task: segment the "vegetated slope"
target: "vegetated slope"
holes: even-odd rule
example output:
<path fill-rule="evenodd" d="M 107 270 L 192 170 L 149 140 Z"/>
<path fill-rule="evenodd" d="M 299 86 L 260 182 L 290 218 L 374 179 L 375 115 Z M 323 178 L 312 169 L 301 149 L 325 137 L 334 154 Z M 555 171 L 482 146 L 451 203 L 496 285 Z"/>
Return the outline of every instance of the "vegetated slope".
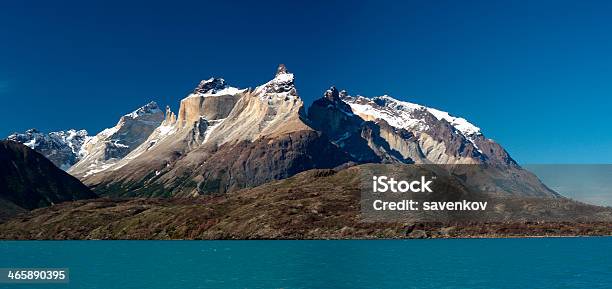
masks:
<path fill-rule="evenodd" d="M 459 224 L 451 222 L 426 223 L 404 222 L 363 222 L 360 215 L 360 172 L 365 166 L 357 166 L 338 171 L 332 170 L 310 170 L 284 180 L 274 181 L 257 187 L 215 196 L 203 196 L 195 198 L 147 198 L 118 200 L 102 199 L 72 202 L 33 211 L 30 215 L 15 219 L 0 225 L 0 238 L 7 239 L 299 239 L 443 237 L 558 235 L 612 235 L 612 209 L 588 205 L 561 198 L 517 198 L 504 200 L 506 209 L 495 212 L 502 214 L 511 208 L 516 212 L 523 212 L 525 218 L 550 217 L 548 222 L 466 223 Z M 565 218 L 573 218 L 581 222 L 567 222 Z"/>

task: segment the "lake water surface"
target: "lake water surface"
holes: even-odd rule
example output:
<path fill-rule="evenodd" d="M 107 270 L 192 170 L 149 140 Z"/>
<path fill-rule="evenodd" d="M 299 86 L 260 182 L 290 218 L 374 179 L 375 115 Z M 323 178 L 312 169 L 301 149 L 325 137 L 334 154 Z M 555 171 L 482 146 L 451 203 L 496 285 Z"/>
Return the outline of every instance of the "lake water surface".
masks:
<path fill-rule="evenodd" d="M 70 268 L 70 284 L 42 285 L 38 284 L 20 285 L 0 284 L 0 288 L 221 288 L 488 288 L 612 288 L 612 237 L 597 238 L 491 239 L 316 241 L 0 241 L 0 268 L 17 267 L 43 267 Z"/>

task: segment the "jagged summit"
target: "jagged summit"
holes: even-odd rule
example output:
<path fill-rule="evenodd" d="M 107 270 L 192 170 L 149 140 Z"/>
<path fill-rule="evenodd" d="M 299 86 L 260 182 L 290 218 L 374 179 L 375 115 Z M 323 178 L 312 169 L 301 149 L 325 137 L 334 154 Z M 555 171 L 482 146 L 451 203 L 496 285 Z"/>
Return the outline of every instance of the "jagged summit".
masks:
<path fill-rule="evenodd" d="M 340 101 L 340 99 L 339 92 L 335 86 L 332 86 L 324 93 L 324 97 L 328 100 L 332 102 L 336 102 Z"/>
<path fill-rule="evenodd" d="M 170 106 L 166 106 L 165 112 L 164 116 L 165 115 L 164 121 L 162 122 L 162 126 L 174 125 L 172 124 L 176 123 L 176 114 L 171 110 Z"/>
<path fill-rule="evenodd" d="M 277 100 L 292 100 L 299 99 L 295 86 L 294 81 L 294 74 L 289 72 L 284 64 L 280 64 L 278 68 L 274 78 L 268 82 L 260 86 L 255 89 L 255 93 L 260 95 L 260 99 Z"/>
<path fill-rule="evenodd" d="M 245 91 L 245 90 L 230 86 L 227 83 L 223 78 L 212 77 L 206 80 L 202 80 L 196 87 L 191 94 L 186 97 L 198 97 L 216 95 L 233 95 Z"/>
<path fill-rule="evenodd" d="M 207 80 L 202 80 L 199 84 L 194 90 L 194 93 L 205 94 L 213 94 L 228 87 L 228 86 L 223 78 L 217 78 L 213 77 Z"/>
<path fill-rule="evenodd" d="M 152 101 L 130 113 L 125 115 L 125 117 L 128 117 L 134 119 L 141 117 L 145 115 L 156 114 L 161 112 L 161 110 L 155 101 Z"/>
<path fill-rule="evenodd" d="M 289 74 L 289 72 L 287 70 L 286 66 L 283 64 L 279 64 L 279 65 L 277 69 L 276 76 L 277 76 L 281 74 Z"/>
<path fill-rule="evenodd" d="M 382 119 L 391 125 L 395 127 L 416 130 L 426 130 L 428 126 L 422 116 L 424 111 L 434 116 L 437 120 L 446 121 L 466 137 L 476 135 L 481 135 L 480 128 L 474 125 L 463 118 L 453 116 L 446 112 L 417 104 L 398 100 L 390 96 L 386 95 L 370 98 L 358 95 L 354 97 L 346 95 L 342 99 L 350 105 L 354 113 L 358 114 L 366 119 Z"/>
<path fill-rule="evenodd" d="M 343 148 L 360 162 L 376 161 L 376 156 L 384 162 L 407 162 L 444 164 L 475 163 L 516 164 L 499 144 L 484 137 L 479 128 L 462 118 L 452 116 L 446 112 L 413 103 L 398 100 L 387 95 L 370 98 L 361 96 L 351 96 L 333 87 L 326 91 L 323 97 L 315 101 L 308 112 L 310 121 L 320 130 L 329 135 L 333 142 Z"/>
<path fill-rule="evenodd" d="M 115 126 L 103 130 L 95 136 L 87 139 L 83 144 L 80 151 L 81 159 L 70 168 L 69 172 L 74 175 L 79 175 L 86 174 L 106 169 L 140 145 L 164 120 L 164 113 L 155 102 L 150 102 L 126 115 L 122 116 Z"/>
<path fill-rule="evenodd" d="M 348 94 L 346 90 L 337 91 L 339 90 L 334 86 L 331 86 L 324 94 L 324 98 L 334 103 L 339 103 L 343 101 L 341 100 L 345 98 L 349 95 Z"/>
<path fill-rule="evenodd" d="M 320 100 L 314 101 L 318 103 L 312 105 L 331 106 L 336 107 L 348 115 L 352 115 L 351 109 L 342 99 L 347 96 L 346 90 L 339 91 L 335 86 L 331 86 L 328 90 L 326 90 L 323 96 Z M 329 103 L 320 103 L 325 101 Z"/>
<path fill-rule="evenodd" d="M 33 128 L 23 133 L 15 133 L 7 137 L 8 140 L 18 142 L 38 151 L 50 160 L 57 166 L 64 170 L 66 170 L 80 159 L 81 156 L 80 151 L 83 144 L 89 137 L 87 130 L 78 130 L 72 129 L 64 131 L 60 131 L 45 133 Z"/>

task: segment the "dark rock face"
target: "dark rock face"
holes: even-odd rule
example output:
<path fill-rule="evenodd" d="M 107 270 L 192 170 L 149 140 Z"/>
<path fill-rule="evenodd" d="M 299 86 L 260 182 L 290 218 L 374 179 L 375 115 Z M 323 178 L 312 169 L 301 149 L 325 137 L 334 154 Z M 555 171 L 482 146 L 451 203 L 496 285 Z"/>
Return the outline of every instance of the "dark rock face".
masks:
<path fill-rule="evenodd" d="M 485 138 L 485 137 L 481 135 L 473 138 L 474 142 L 485 155 L 486 156 L 485 160 L 490 163 L 498 163 L 505 164 L 518 167 L 517 163 L 508 153 L 501 145 L 491 140 Z"/>
<path fill-rule="evenodd" d="M 437 120 L 432 114 L 425 110 L 417 110 L 414 114 L 415 117 L 422 119 L 428 124 L 428 128 L 424 131 L 435 140 L 444 143 L 446 148 L 445 153 L 449 155 L 460 157 L 470 157 L 484 161 L 486 157 L 481 153 L 479 153 L 473 144 L 466 139 L 466 137 L 459 133 L 457 133 L 455 128 L 451 124 L 444 120 Z"/>
<path fill-rule="evenodd" d="M 352 113 L 350 107 L 340 100 L 338 91 L 334 86 L 325 92 L 324 97 L 314 101 L 308 112 L 308 120 L 314 128 L 322 132 L 329 137 L 329 139 L 341 149 L 347 152 L 355 162 L 379 162 L 381 159 L 368 145 L 367 141 L 361 137 L 363 120 Z"/>
<path fill-rule="evenodd" d="M 210 79 L 201 81 L 198 86 L 194 89 L 194 93 L 204 94 L 211 93 L 215 93 L 219 91 L 220 90 L 227 88 L 227 85 L 224 79 L 220 78 L 212 78 Z"/>
<path fill-rule="evenodd" d="M 339 148 L 351 156 L 355 162 L 362 163 L 391 163 L 395 162 L 408 163 L 414 163 L 413 156 L 397 150 L 393 147 L 396 142 L 405 143 L 404 147 L 417 147 L 414 136 L 409 131 L 393 128 L 383 121 L 374 122 L 365 120 L 354 114 L 349 105 L 340 98 L 347 95 L 345 91 L 340 92 L 333 86 L 325 92 L 323 97 L 315 101 L 308 111 L 308 118 L 313 127 L 327 135 Z M 414 154 L 420 155 L 415 149 Z"/>
<path fill-rule="evenodd" d="M 81 199 L 88 199 L 97 197 L 91 190 L 76 179 L 55 166 L 54 164 L 39 153 L 19 143 L 11 141 L 0 141 L 0 198 L 5 202 L 9 202 L 23 209 L 29 210 L 63 202 Z"/>

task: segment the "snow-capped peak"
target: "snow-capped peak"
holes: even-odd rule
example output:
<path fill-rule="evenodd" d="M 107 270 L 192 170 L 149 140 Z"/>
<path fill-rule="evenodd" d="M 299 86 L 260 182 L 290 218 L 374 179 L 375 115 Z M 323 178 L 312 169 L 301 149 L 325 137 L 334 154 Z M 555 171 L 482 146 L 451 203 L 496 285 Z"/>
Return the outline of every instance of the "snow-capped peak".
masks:
<path fill-rule="evenodd" d="M 141 116 L 155 113 L 159 113 L 162 112 L 156 102 L 152 101 L 128 114 L 125 115 L 125 117 L 129 117 L 130 118 L 135 119 Z"/>
<path fill-rule="evenodd" d="M 423 130 L 427 127 L 427 124 L 413 113 L 419 110 L 427 111 L 439 120 L 444 120 L 451 124 L 454 128 L 462 134 L 467 137 L 481 134 L 480 129 L 463 118 L 452 116 L 447 112 L 413 103 L 398 100 L 387 95 L 370 98 L 359 96 L 354 97 L 346 95 L 341 98 L 349 104 L 354 112 L 360 115 L 365 115 L 377 119 L 383 119 L 392 126 L 400 128 Z"/>
<path fill-rule="evenodd" d="M 223 78 L 218 78 L 212 77 L 206 80 L 202 80 L 196 88 L 194 89 L 194 93 L 205 94 L 213 94 L 228 87 L 228 86 Z"/>
<path fill-rule="evenodd" d="M 261 99 L 268 99 L 277 98 L 287 100 L 298 98 L 296 89 L 294 83 L 294 74 L 287 71 L 285 65 L 280 64 L 278 68 L 276 73 L 275 78 L 264 84 L 259 86 L 255 89 L 255 93 L 260 94 Z"/>
<path fill-rule="evenodd" d="M 332 102 L 337 102 L 341 100 L 340 97 L 340 93 L 335 86 L 330 87 L 326 92 L 325 90 L 324 97 L 327 99 Z"/>
<path fill-rule="evenodd" d="M 78 130 L 72 129 L 64 131 L 59 131 L 47 133 L 40 132 L 36 129 L 29 129 L 23 133 L 15 133 L 7 137 L 8 140 L 19 142 L 31 148 L 36 150 L 48 158 L 59 167 L 66 170 L 79 159 L 79 152 L 83 144 L 89 137 L 86 130 Z"/>
<path fill-rule="evenodd" d="M 233 95 L 244 91 L 246 90 L 233 87 L 229 86 L 223 78 L 212 77 L 206 80 L 202 80 L 194 90 L 188 97 L 200 97 L 204 96 L 204 97 L 212 95 Z"/>
<path fill-rule="evenodd" d="M 467 121 L 466 119 L 460 117 L 456 117 L 451 115 L 447 112 L 438 110 L 433 108 L 426 108 L 432 114 L 439 120 L 443 119 L 447 121 L 454 127 L 466 136 L 477 135 L 481 134 L 480 128 Z"/>

